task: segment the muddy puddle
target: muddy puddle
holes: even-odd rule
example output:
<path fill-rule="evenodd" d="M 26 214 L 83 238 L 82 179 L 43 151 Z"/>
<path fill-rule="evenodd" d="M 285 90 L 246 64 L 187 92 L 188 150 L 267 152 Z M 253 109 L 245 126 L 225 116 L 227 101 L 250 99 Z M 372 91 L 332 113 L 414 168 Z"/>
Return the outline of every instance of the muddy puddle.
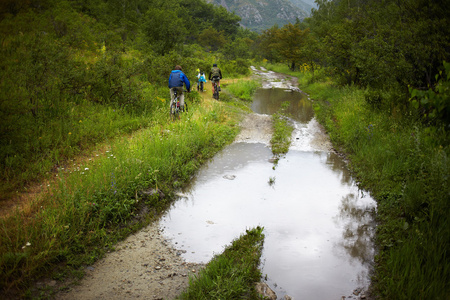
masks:
<path fill-rule="evenodd" d="M 355 289 L 366 290 L 369 284 L 369 272 L 374 254 L 372 240 L 374 229 L 372 214 L 376 205 L 370 196 L 358 188 L 341 158 L 330 150 L 330 144 L 314 117 L 312 103 L 301 93 L 288 91 L 284 87 L 257 90 L 252 107 L 257 114 L 269 115 L 277 111 L 283 101 L 289 101 L 289 108 L 294 126 L 293 143 L 288 153 L 274 165 L 267 140 L 241 139 L 227 147 L 202 168 L 189 187 L 160 221 L 160 227 L 176 248 L 182 250 L 184 259 L 189 262 L 206 263 L 249 228 L 264 226 L 265 239 L 261 269 L 266 282 L 277 294 L 279 300 L 286 294 L 295 299 L 339 299 L 343 296 L 353 299 L 359 299 L 353 293 Z M 255 126 L 255 130 L 262 131 L 261 127 Z"/>

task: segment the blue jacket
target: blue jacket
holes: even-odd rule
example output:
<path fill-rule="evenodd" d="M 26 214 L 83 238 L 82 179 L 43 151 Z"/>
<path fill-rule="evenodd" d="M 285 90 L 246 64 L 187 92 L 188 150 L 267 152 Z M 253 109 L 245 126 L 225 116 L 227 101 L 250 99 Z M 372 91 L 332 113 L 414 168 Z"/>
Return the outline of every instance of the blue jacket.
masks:
<path fill-rule="evenodd" d="M 170 75 L 168 84 L 169 88 L 176 87 L 182 87 L 184 82 L 185 86 L 186 84 L 186 88 L 189 92 L 190 88 L 190 83 L 188 79 L 184 73 L 182 71 L 178 70 L 173 70 Z"/>

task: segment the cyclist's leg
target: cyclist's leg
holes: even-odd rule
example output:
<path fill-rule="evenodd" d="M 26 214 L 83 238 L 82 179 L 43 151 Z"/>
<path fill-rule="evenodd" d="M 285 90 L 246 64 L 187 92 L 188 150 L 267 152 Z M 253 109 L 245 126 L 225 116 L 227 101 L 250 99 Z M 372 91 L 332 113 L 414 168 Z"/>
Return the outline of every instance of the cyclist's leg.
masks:
<path fill-rule="evenodd" d="M 169 104 L 170 106 L 171 104 L 174 99 L 175 95 L 173 89 L 174 88 L 170 88 L 170 98 L 171 100 Z"/>
<path fill-rule="evenodd" d="M 184 106 L 185 104 L 184 99 L 184 95 L 183 88 L 180 88 L 180 90 L 178 92 L 180 96 L 179 98 L 180 104 L 180 109 L 183 110 L 184 110 Z"/>

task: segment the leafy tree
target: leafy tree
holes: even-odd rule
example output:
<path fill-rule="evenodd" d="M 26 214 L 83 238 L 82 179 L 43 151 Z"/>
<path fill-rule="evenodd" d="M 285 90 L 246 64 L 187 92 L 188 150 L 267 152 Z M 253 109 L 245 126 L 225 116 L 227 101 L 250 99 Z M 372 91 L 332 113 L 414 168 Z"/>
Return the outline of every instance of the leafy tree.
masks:
<path fill-rule="evenodd" d="M 260 36 L 257 42 L 258 48 L 258 52 L 261 57 L 271 62 L 277 62 L 279 59 L 279 54 L 276 47 L 277 41 L 277 33 L 279 30 L 277 24 L 269 29 L 264 30 Z"/>
<path fill-rule="evenodd" d="M 144 24 L 144 31 L 149 43 L 150 43 L 155 52 L 162 55 L 172 50 L 177 46 L 183 43 L 187 32 L 182 21 L 178 16 L 176 7 L 152 7 L 146 12 Z"/>
<path fill-rule="evenodd" d="M 215 29 L 211 27 L 205 29 L 201 32 L 197 38 L 198 41 L 200 45 L 204 46 L 208 51 L 217 51 L 218 49 L 223 47 L 227 42 L 224 31 L 220 31 L 220 32 Z"/>
<path fill-rule="evenodd" d="M 304 59 L 304 54 L 302 48 L 305 44 L 306 40 L 309 30 L 301 30 L 298 24 L 287 24 L 280 29 L 276 34 L 277 41 L 275 45 L 280 56 L 290 64 L 290 69 L 295 71 L 296 63 Z"/>
<path fill-rule="evenodd" d="M 226 59 L 231 60 L 235 60 L 239 58 L 242 59 L 247 59 L 251 57 L 250 47 L 255 42 L 249 38 L 238 38 L 233 41 L 225 45 L 225 46 L 222 52 L 225 56 Z"/>

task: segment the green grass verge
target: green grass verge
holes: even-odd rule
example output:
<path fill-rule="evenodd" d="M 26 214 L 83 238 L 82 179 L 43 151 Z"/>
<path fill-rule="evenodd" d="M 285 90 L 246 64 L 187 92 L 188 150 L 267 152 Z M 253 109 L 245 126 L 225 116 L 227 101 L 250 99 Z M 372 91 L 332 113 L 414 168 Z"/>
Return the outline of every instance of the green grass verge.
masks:
<path fill-rule="evenodd" d="M 260 87 L 260 83 L 258 81 L 252 80 L 237 80 L 239 81 L 229 84 L 225 84 L 226 90 L 228 91 L 236 97 L 242 100 L 246 101 L 251 102 L 252 100 L 253 95 L 257 88 Z"/>
<path fill-rule="evenodd" d="M 222 254 L 215 256 L 198 275 L 194 275 L 189 278 L 190 283 L 189 288 L 178 297 L 178 299 L 206 300 L 213 299 L 233 300 L 236 299 L 260 299 L 255 288 L 255 284 L 261 280 L 261 273 L 259 269 L 260 261 L 264 238 L 263 228 L 257 227 L 250 230 L 246 230 L 246 234 L 232 242 L 231 246 L 227 247 Z"/>
<path fill-rule="evenodd" d="M 29 211 L 17 211 L 9 217 L 0 220 L 0 227 L 2 231 L 0 238 L 0 290 L 6 294 L 14 292 L 24 295 L 33 279 L 43 275 L 49 275 L 56 279 L 66 276 L 71 269 L 76 272 L 83 265 L 90 264 L 98 259 L 120 239 L 151 221 L 171 203 L 174 191 L 186 184 L 201 164 L 234 139 L 239 129 L 237 123 L 241 111 L 233 107 L 227 109 L 223 103 L 213 102 L 212 108 L 205 108 L 195 103 L 191 105 L 188 113 L 184 113 L 179 121 L 171 122 L 165 105 L 154 111 L 153 125 L 136 132 L 131 136 L 111 140 L 106 150 L 96 152 L 82 164 L 68 163 L 60 168 L 56 174 L 57 178 L 47 189 L 43 195 L 33 203 Z M 149 189 L 158 189 L 164 193 L 166 197 L 148 196 L 140 192 Z"/>
<path fill-rule="evenodd" d="M 363 187 L 369 189 L 378 202 L 376 240 L 377 250 L 375 270 L 372 280 L 372 293 L 380 299 L 448 299 L 450 295 L 450 260 L 448 249 L 450 249 L 450 205 L 449 196 L 450 152 L 448 132 L 442 128 L 422 125 L 410 112 L 394 107 L 375 109 L 365 99 L 365 91 L 354 87 L 345 87 L 339 88 L 330 80 L 317 74 L 314 80 L 310 73 L 294 73 L 299 79 L 301 89 L 306 91 L 314 101 L 316 117 L 326 127 L 334 146 L 347 155 L 354 175 Z"/>

